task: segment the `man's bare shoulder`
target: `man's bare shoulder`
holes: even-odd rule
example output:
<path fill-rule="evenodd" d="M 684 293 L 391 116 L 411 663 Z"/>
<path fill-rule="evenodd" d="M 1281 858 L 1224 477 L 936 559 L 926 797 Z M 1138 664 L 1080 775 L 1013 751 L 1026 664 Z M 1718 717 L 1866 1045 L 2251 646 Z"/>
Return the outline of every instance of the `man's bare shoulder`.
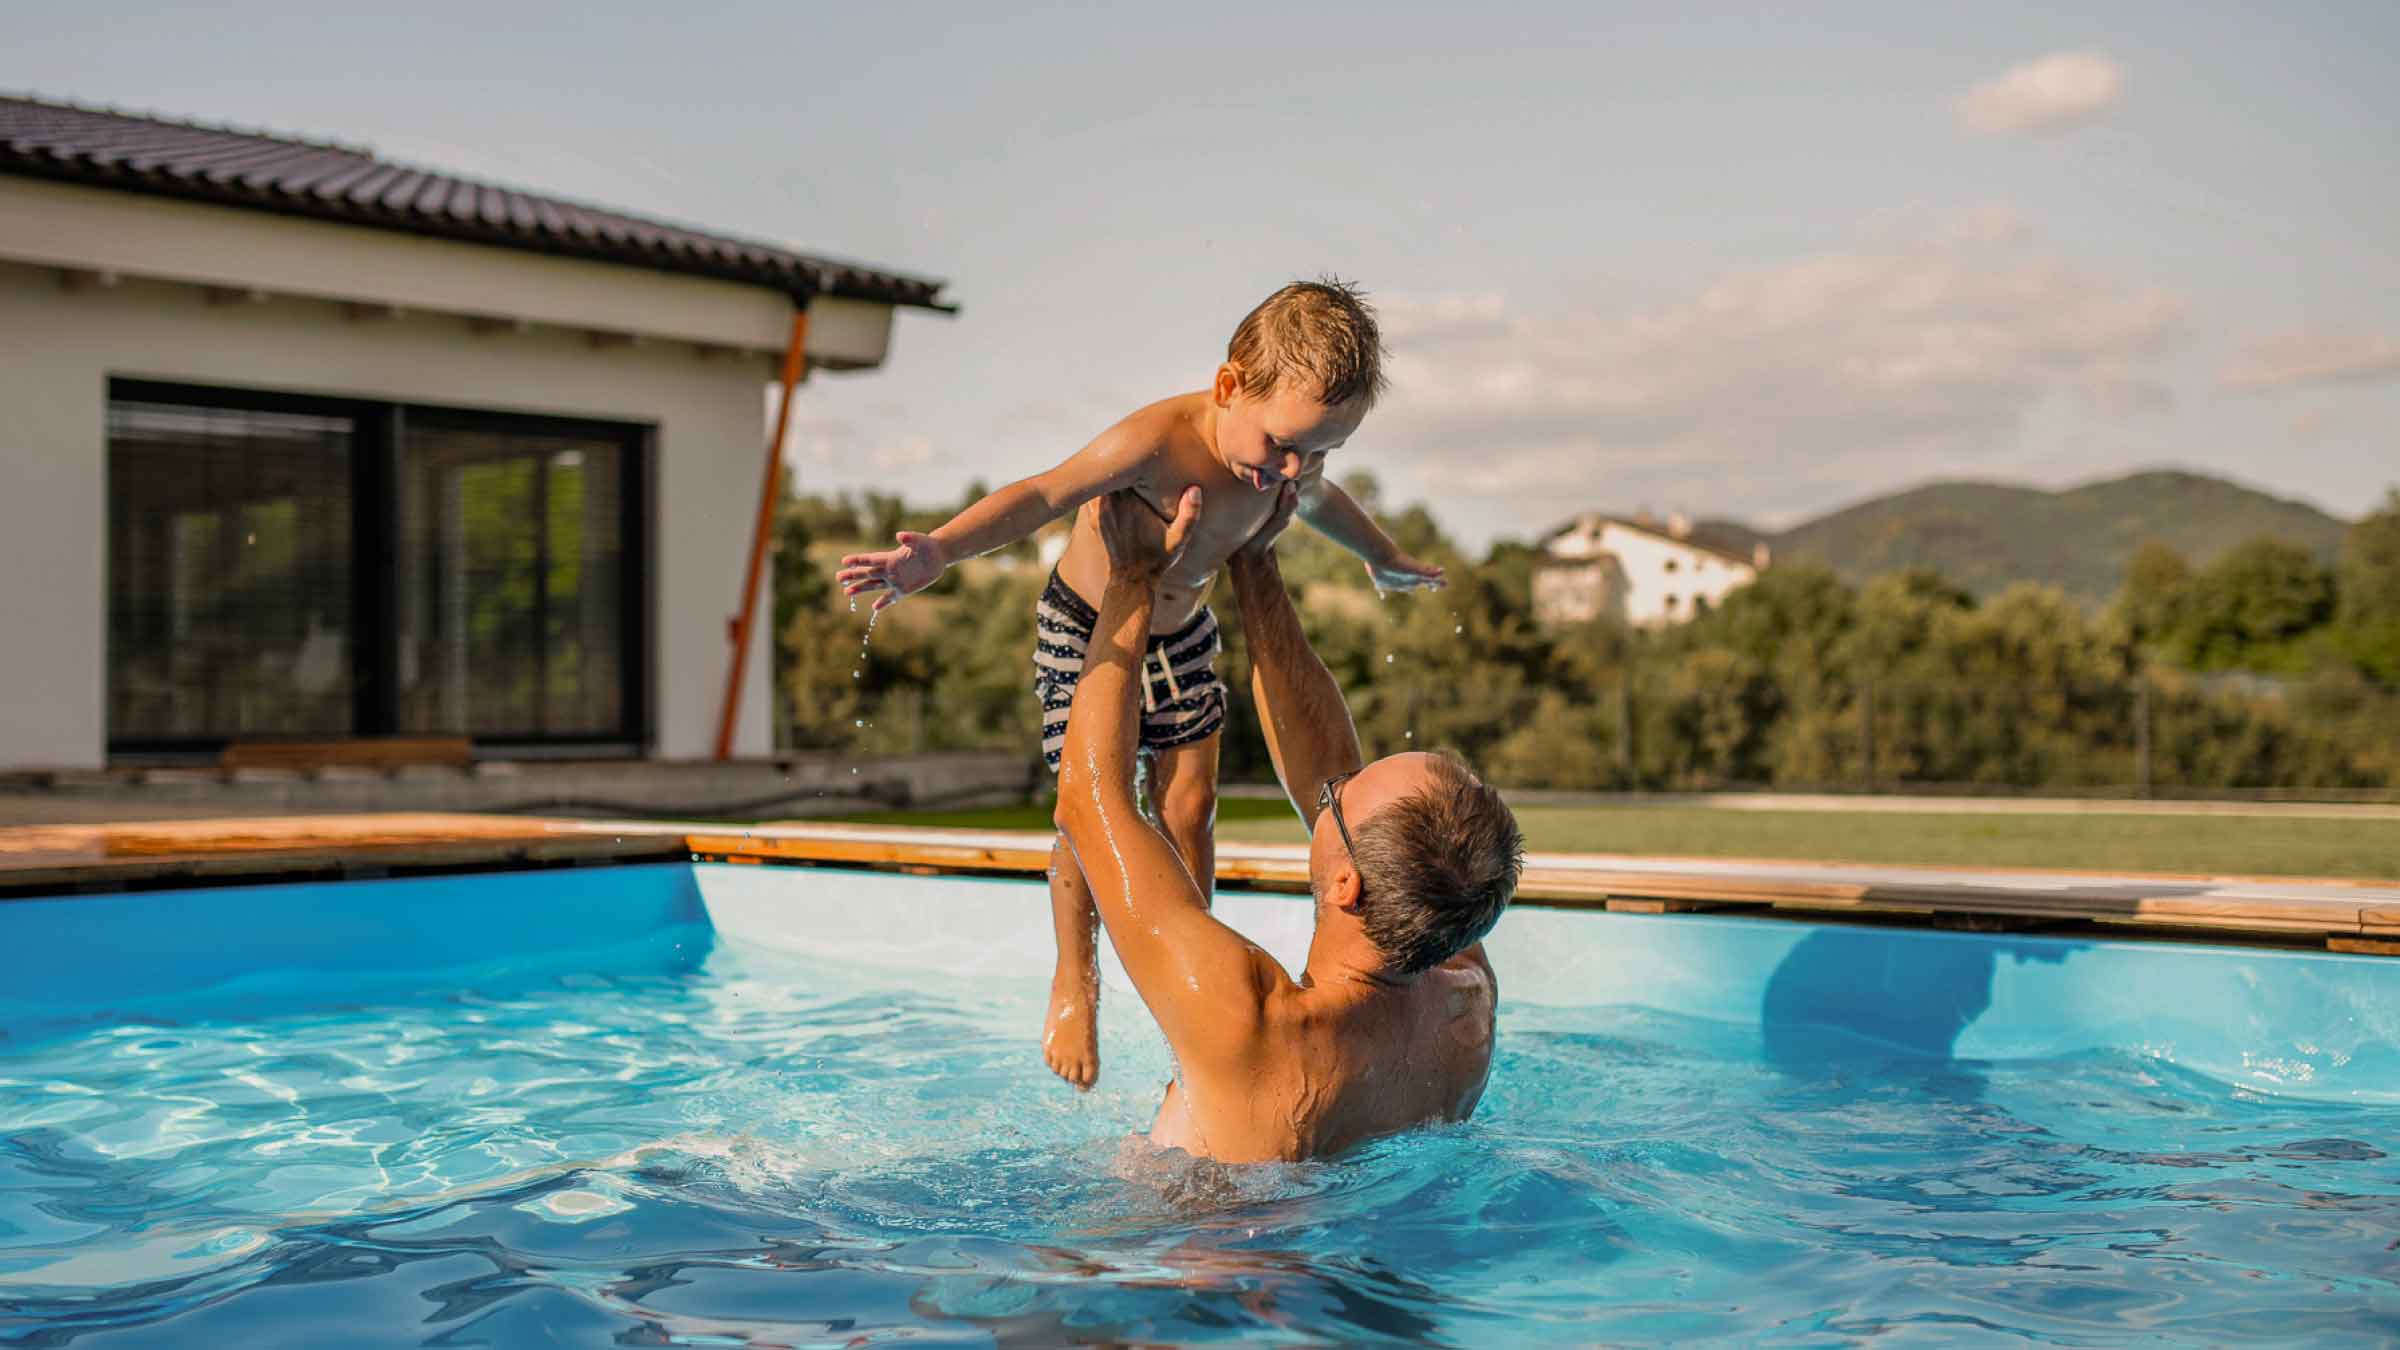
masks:
<path fill-rule="evenodd" d="M 1424 1003 L 1425 1013 L 1439 1023 L 1445 1037 L 1463 1046 L 1489 1046 L 1496 1023 L 1497 985 L 1495 973 L 1478 945 L 1427 972 L 1420 980 L 1428 996 Z"/>
<path fill-rule="evenodd" d="M 1496 976 L 1487 962 L 1459 957 L 1445 963 L 1434 971 L 1453 1008 L 1477 1004 L 1488 1009 L 1496 998 L 1497 986 Z"/>

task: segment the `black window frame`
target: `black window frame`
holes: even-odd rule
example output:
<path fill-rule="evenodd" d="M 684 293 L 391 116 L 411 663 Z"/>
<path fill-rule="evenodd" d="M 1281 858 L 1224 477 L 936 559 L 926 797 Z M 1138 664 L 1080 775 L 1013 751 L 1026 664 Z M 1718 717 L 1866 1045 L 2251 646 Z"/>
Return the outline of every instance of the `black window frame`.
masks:
<path fill-rule="evenodd" d="M 107 383 L 107 403 L 142 401 L 241 411 L 344 417 L 351 420 L 351 665 L 353 701 L 352 738 L 398 735 L 401 500 L 402 453 L 408 419 L 418 416 L 453 427 L 609 441 L 620 448 L 621 555 L 624 581 L 619 620 L 626 649 L 622 666 L 622 723 L 615 733 L 473 736 L 476 751 L 567 757 L 649 753 L 656 736 L 653 624 L 657 574 L 653 525 L 656 424 L 494 410 L 460 405 L 389 401 L 112 375 Z M 119 737 L 111 725 L 105 746 L 110 759 L 186 759 L 217 754 L 236 741 L 275 737 Z M 104 577 L 101 604 L 108 606 L 111 580 Z"/>

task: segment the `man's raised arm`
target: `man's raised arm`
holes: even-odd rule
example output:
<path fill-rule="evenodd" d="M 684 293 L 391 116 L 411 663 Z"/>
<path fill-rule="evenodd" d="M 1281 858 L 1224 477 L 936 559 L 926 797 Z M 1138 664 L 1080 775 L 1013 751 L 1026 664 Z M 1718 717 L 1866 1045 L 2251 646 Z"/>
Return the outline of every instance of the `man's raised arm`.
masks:
<path fill-rule="evenodd" d="M 1360 769 L 1364 757 L 1341 689 L 1308 642 L 1280 572 L 1273 545 L 1296 505 L 1289 486 L 1273 517 L 1232 558 L 1228 567 L 1251 659 L 1253 692 L 1270 753 L 1294 806 L 1313 831 L 1321 785 L 1330 777 Z"/>
<path fill-rule="evenodd" d="M 1172 845 L 1136 808 L 1134 766 L 1142 707 L 1140 686 L 1158 578 L 1179 553 L 1199 510 L 1198 489 L 1187 491 L 1162 545 L 1152 541 L 1160 527 L 1147 508 L 1119 493 L 1094 501 L 1110 562 L 1109 575 L 1074 696 L 1061 761 L 1055 818 L 1089 884 L 1098 913 L 1130 978 L 1178 1056 L 1221 1058 L 1253 1045 L 1273 961 L 1210 915 L 1203 892 Z"/>

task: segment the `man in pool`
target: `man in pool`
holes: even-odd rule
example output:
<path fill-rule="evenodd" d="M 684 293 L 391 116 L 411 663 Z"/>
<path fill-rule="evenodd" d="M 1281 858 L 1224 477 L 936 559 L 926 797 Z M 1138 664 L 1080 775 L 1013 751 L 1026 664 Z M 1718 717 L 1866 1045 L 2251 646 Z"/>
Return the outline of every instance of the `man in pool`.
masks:
<path fill-rule="evenodd" d="M 1059 465 L 983 497 L 929 535 L 900 532 L 895 549 L 845 556 L 836 578 L 848 595 L 874 594 L 877 610 L 936 581 L 952 561 L 1003 547 L 1107 492 L 1128 490 L 1164 509 L 1189 485 L 1216 495 L 1211 513 L 1176 567 L 1163 573 L 1149 649 L 1155 673 L 1145 682 L 1143 740 L 1151 776 L 1150 804 L 1205 892 L 1214 878 L 1215 795 L 1226 693 L 1215 671 L 1219 626 L 1207 603 L 1217 569 L 1269 516 L 1281 484 L 1298 485 L 1300 518 L 1364 561 L 1379 590 L 1439 587 L 1443 569 L 1412 558 L 1325 474 L 1329 456 L 1356 434 L 1383 384 L 1381 336 L 1372 309 L 1354 287 L 1331 279 L 1287 285 L 1258 305 L 1238 324 L 1208 387 L 1138 409 Z M 1097 924 L 1089 887 L 1061 843 L 1049 869 L 1057 957 L 1041 1042 L 1043 1058 L 1063 1080 L 1087 1090 L 1098 1077 Z M 1043 717 L 1043 757 L 1054 771 L 1106 563 L 1090 523 L 1080 519 L 1037 606 L 1031 670 Z"/>
<path fill-rule="evenodd" d="M 1522 836 L 1506 804 L 1455 760 L 1427 754 L 1396 754 L 1366 766 L 1339 687 L 1307 644 L 1271 547 L 1295 508 L 1294 488 L 1284 484 L 1272 514 L 1228 567 L 1252 654 L 1254 692 L 1271 751 L 1295 804 L 1311 823 L 1309 870 L 1316 926 L 1300 978 L 1212 916 L 1205 892 L 1170 841 L 1136 811 L 1134 768 L 1141 729 L 1142 664 L 1159 581 L 1189 543 L 1202 506 L 1200 489 L 1187 489 L 1164 527 L 1145 506 L 1116 493 L 1090 503 L 1108 559 L 1106 584 L 1066 734 L 1055 819 L 1090 885 L 1098 911 L 1126 971 L 1168 1040 L 1178 1067 L 1150 1135 L 1155 1143 L 1226 1162 L 1294 1160 L 1337 1153 L 1366 1140 L 1429 1123 L 1466 1119 L 1481 1097 L 1493 1053 L 1496 980 L 1480 944 L 1511 898 L 1522 862 Z"/>

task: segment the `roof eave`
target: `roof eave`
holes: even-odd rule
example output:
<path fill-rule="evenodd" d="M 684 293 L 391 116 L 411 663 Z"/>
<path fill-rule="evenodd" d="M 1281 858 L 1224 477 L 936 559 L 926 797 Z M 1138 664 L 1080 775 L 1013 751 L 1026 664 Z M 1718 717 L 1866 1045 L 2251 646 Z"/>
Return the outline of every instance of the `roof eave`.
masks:
<path fill-rule="evenodd" d="M 438 227 L 416 213 L 361 206 L 353 201 L 247 188 L 198 176 L 140 173 L 0 144 L 0 172 L 306 219 L 350 224 L 440 239 L 766 287 L 784 293 L 800 304 L 819 294 L 955 316 L 960 306 L 939 296 L 947 281 L 891 273 L 895 285 L 860 284 L 855 274 L 866 269 L 836 264 L 838 270 L 852 274 L 832 281 L 821 276 L 824 264 L 801 261 L 790 267 L 741 266 L 693 256 L 612 244 L 602 235 L 579 247 L 580 236 L 529 235 L 474 219 L 445 218 Z"/>

